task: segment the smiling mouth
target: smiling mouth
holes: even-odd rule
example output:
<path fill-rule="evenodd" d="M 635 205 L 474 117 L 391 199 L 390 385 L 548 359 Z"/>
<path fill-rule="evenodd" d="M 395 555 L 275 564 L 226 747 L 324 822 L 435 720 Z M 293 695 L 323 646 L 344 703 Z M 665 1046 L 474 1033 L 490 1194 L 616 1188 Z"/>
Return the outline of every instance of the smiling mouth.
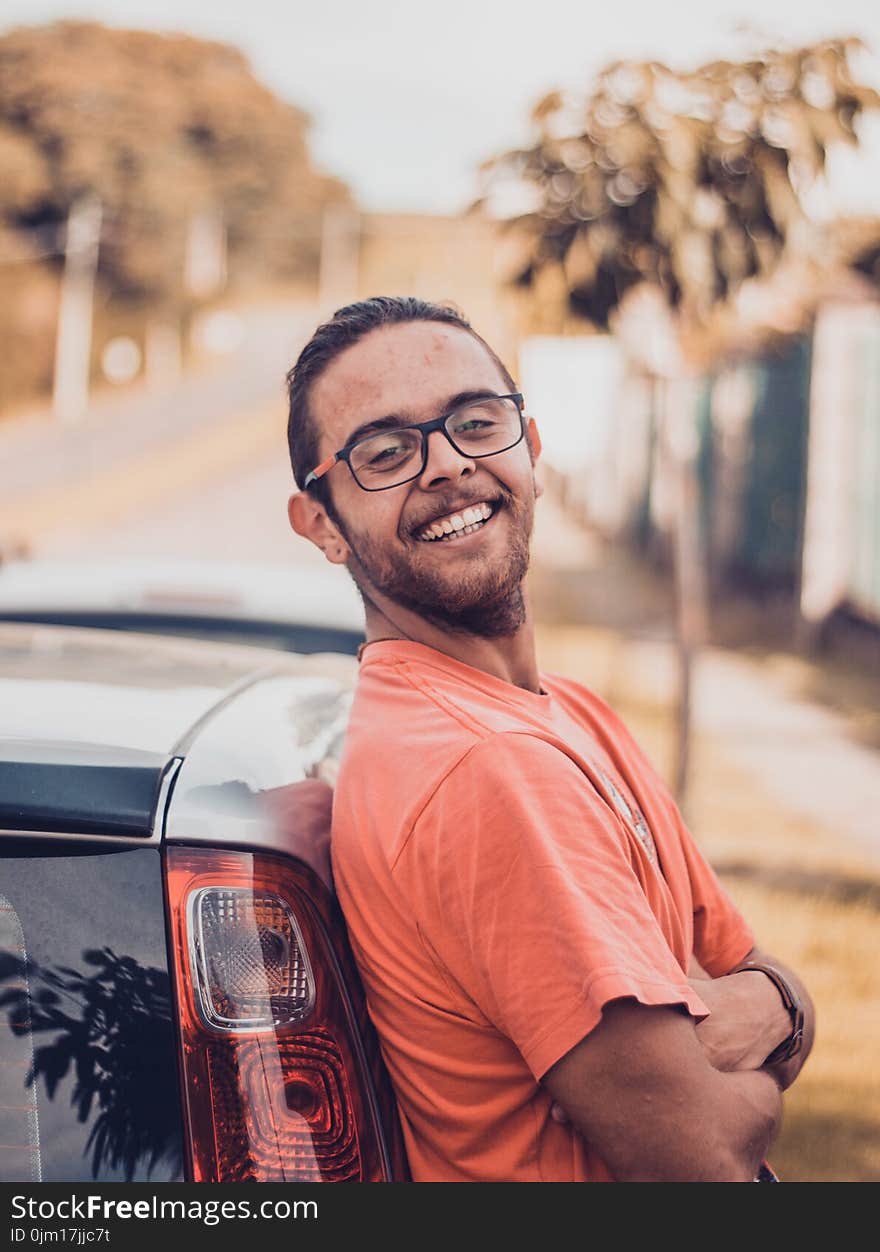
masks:
<path fill-rule="evenodd" d="M 447 543 L 474 533 L 481 528 L 495 515 L 498 505 L 483 501 L 457 512 L 444 516 L 417 532 L 416 537 L 420 542 Z"/>

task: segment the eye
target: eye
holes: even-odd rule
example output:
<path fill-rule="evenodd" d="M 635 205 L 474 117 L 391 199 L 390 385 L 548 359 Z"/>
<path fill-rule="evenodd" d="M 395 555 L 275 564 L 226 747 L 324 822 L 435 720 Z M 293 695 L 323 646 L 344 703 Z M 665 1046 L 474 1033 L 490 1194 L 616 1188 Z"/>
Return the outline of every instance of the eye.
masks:
<path fill-rule="evenodd" d="M 414 439 L 409 431 L 388 431 L 371 437 L 363 441 L 352 451 L 352 462 L 355 469 L 362 472 L 379 474 L 388 470 L 394 470 L 406 462 L 419 447 L 418 435 Z"/>
<path fill-rule="evenodd" d="M 392 461 L 404 452 L 404 448 L 399 444 L 390 444 L 385 447 L 371 454 L 367 463 L 371 466 L 381 466 L 384 462 Z"/>
<path fill-rule="evenodd" d="M 453 436 L 466 437 L 470 439 L 480 439 L 496 435 L 501 428 L 505 429 L 518 420 L 516 410 L 506 401 L 488 398 L 467 406 L 453 414 L 449 423 L 450 432 Z"/>
<path fill-rule="evenodd" d="M 494 420 L 483 417 L 469 416 L 464 419 L 455 423 L 454 428 L 457 433 L 472 433 L 483 429 L 490 428 L 495 425 Z"/>

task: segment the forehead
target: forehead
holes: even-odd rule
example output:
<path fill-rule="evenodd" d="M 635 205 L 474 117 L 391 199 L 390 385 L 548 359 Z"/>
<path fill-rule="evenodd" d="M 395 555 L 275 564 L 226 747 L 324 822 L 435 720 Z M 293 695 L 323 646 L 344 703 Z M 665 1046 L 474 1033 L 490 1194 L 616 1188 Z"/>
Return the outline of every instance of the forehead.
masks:
<path fill-rule="evenodd" d="M 465 390 L 484 388 L 503 392 L 508 389 L 497 364 L 479 341 L 461 327 L 429 322 L 412 322 L 375 329 L 339 355 L 314 384 L 309 405 L 319 430 L 322 446 L 337 448 L 345 445 L 348 434 L 364 422 L 389 415 L 398 415 L 406 421 L 424 420 L 436 414 L 452 396 Z"/>

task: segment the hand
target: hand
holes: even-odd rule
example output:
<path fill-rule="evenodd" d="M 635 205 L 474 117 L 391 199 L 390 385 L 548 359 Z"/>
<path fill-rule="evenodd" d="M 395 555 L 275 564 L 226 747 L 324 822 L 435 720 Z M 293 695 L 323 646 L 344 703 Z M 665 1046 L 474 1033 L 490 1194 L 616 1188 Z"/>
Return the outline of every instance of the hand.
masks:
<path fill-rule="evenodd" d="M 690 958 L 688 969 L 688 978 L 692 983 L 696 980 L 710 980 L 711 977 L 700 964 L 696 957 L 692 954 Z"/>
<path fill-rule="evenodd" d="M 776 988 L 766 976 L 759 978 L 757 972 L 732 974 L 716 979 L 690 978 L 691 985 L 710 1011 L 710 1016 L 696 1025 L 696 1035 L 714 1068 L 725 1072 L 760 1069 L 771 1051 L 785 1037 L 790 1027 L 790 1020 Z"/>

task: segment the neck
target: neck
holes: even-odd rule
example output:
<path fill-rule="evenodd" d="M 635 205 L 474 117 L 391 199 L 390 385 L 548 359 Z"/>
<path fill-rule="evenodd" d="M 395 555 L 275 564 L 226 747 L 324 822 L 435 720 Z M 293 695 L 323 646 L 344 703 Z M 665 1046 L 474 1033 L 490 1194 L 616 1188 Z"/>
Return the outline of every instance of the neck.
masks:
<path fill-rule="evenodd" d="M 534 627 L 528 594 L 524 592 L 526 609 L 525 621 L 513 634 L 490 639 L 467 631 L 456 631 L 435 625 L 417 614 L 376 594 L 375 602 L 365 599 L 367 644 L 385 639 L 402 639 L 423 644 L 461 662 L 523 689 L 538 693 L 541 689 L 535 652 Z"/>

